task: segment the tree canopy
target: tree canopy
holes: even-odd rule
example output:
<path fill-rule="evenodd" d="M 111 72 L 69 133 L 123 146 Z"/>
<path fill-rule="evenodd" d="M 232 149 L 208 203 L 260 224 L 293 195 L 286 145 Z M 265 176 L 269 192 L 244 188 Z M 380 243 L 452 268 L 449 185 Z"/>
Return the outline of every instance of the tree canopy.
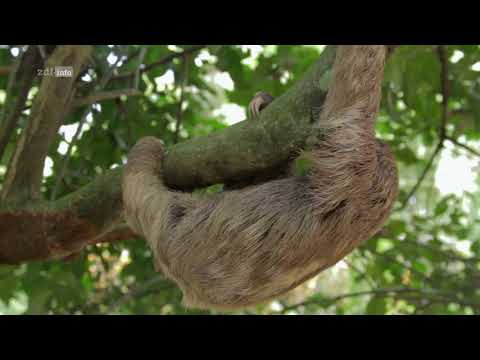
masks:
<path fill-rule="evenodd" d="M 215 313 L 185 309 L 181 304 L 181 293 L 176 285 L 155 272 L 151 253 L 143 239 L 136 238 L 122 222 L 119 176 L 129 150 L 139 138 L 149 135 L 160 137 L 169 148 L 165 164 L 168 185 L 178 189 L 206 193 L 222 191 L 223 187 L 243 185 L 259 174 L 273 176 L 279 172 L 294 152 L 308 145 L 312 131 L 308 119 L 320 110 L 327 88 L 336 47 L 317 45 L 160 45 L 39 46 L 3 45 L 0 49 L 0 314 L 180 314 Z M 476 288 L 480 275 L 479 179 L 477 175 L 480 145 L 480 45 L 405 45 L 392 48 L 386 67 L 380 115 L 376 124 L 377 135 L 390 145 L 399 166 L 400 192 L 394 211 L 383 230 L 336 265 L 274 302 L 233 313 L 247 314 L 480 314 L 480 291 Z M 271 93 L 276 99 L 255 126 L 245 126 L 246 108 L 253 95 L 260 90 Z M 68 65 L 81 74 L 78 79 L 53 77 L 49 70 Z"/>

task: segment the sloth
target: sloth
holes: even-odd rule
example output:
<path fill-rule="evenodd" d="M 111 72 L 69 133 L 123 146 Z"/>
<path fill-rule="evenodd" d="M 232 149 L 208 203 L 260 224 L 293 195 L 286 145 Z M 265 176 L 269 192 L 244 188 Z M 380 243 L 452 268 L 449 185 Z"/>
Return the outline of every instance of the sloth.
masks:
<path fill-rule="evenodd" d="M 333 74 L 325 102 L 314 126 L 321 128 L 323 135 L 317 145 L 301 152 L 299 156 L 307 160 L 310 167 L 306 172 L 200 198 L 188 193 L 170 190 L 162 180 L 163 141 L 153 137 L 146 137 L 139 140 L 130 151 L 122 180 L 125 217 L 128 224 L 136 234 L 145 237 L 153 253 L 156 269 L 175 282 L 183 292 L 183 305 L 190 308 L 224 310 L 239 309 L 273 300 L 336 263 L 379 231 L 387 219 L 397 195 L 398 178 L 395 160 L 387 145 L 375 138 L 374 123 L 379 110 L 386 47 L 382 45 L 338 46 L 333 67 Z M 258 93 L 249 105 L 250 114 L 256 115 L 273 100 L 266 93 Z"/>

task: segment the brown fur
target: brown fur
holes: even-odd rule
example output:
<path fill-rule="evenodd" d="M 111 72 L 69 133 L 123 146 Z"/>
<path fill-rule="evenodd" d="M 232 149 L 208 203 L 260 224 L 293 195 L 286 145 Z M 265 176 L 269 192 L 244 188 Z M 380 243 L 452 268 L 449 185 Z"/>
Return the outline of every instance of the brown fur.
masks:
<path fill-rule="evenodd" d="M 163 148 L 161 141 L 152 137 L 143 138 L 131 149 L 124 175 L 123 187 L 126 218 L 132 229 L 146 238 L 154 253 L 158 269 L 178 284 L 184 293 L 184 304 L 189 307 L 223 309 L 239 308 L 267 301 L 295 287 L 341 259 L 379 230 L 387 218 L 397 193 L 397 172 L 394 159 L 387 146 L 374 138 L 374 122 L 379 108 L 385 53 L 385 46 L 339 46 L 334 66 L 334 78 L 318 123 L 325 131 L 325 138 L 317 148 L 301 155 L 310 159 L 312 167 L 307 175 L 290 177 L 216 195 L 206 199 L 193 198 L 190 194 L 171 191 L 164 186 L 160 177 Z"/>

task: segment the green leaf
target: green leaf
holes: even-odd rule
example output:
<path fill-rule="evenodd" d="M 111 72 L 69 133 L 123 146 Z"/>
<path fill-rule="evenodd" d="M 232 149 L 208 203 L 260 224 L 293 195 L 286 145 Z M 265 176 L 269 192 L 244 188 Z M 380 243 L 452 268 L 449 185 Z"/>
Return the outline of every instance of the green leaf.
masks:
<path fill-rule="evenodd" d="M 435 216 L 439 216 L 443 214 L 447 211 L 448 207 L 448 198 L 444 198 L 439 202 L 435 208 L 434 212 Z"/>

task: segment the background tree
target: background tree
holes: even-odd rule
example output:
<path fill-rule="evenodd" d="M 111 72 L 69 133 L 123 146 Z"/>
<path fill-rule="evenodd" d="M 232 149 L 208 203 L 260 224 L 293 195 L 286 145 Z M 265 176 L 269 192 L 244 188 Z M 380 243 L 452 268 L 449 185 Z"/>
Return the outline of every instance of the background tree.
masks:
<path fill-rule="evenodd" d="M 135 238 L 122 223 L 119 178 L 127 151 L 142 135 L 160 136 L 170 148 L 165 164 L 168 183 L 173 187 L 207 193 L 247 183 L 258 174 L 276 175 L 294 151 L 311 141 L 310 119 L 319 109 L 326 91 L 335 48 L 331 46 L 256 46 L 168 45 L 42 46 L 6 45 L 0 48 L 0 313 L 99 314 L 104 313 L 193 314 L 180 306 L 181 294 L 175 285 L 154 272 L 151 254 L 144 241 Z M 471 314 L 480 312 L 480 295 L 477 284 L 480 279 L 480 252 L 476 166 L 480 152 L 480 46 L 443 46 L 399 46 L 388 59 L 383 88 L 382 112 L 377 122 L 377 132 L 394 150 L 399 164 L 401 191 L 395 211 L 383 231 L 334 267 L 274 302 L 239 313 Z M 244 122 L 246 105 L 257 90 L 267 91 L 278 98 L 262 115 L 261 122 L 247 127 Z M 73 66 L 79 78 L 60 78 L 49 75 L 48 70 L 63 65 Z"/>

